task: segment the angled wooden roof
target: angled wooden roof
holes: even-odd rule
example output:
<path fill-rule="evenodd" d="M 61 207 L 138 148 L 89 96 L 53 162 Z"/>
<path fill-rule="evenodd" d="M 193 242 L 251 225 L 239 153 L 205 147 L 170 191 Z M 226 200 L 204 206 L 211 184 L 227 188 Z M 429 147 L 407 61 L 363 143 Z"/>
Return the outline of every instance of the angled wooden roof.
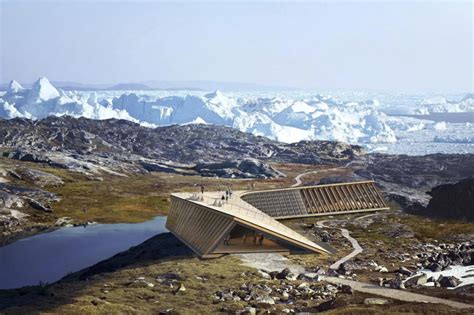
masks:
<path fill-rule="evenodd" d="M 175 235 L 195 251 L 199 256 L 206 256 L 210 255 L 217 244 L 233 228 L 236 223 L 267 234 L 300 248 L 315 252 L 324 253 L 329 253 L 325 246 L 315 243 L 242 200 L 237 195 L 227 202 L 219 206 L 222 193 L 206 193 L 202 195 L 197 195 L 189 193 L 173 193 L 171 196 L 171 207 L 167 222 L 167 228 Z"/>

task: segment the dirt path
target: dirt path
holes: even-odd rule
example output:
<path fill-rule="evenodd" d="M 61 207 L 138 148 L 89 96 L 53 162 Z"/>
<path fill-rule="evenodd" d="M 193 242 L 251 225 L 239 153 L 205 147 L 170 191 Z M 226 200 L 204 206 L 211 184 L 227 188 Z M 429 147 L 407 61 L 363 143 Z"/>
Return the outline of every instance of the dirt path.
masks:
<path fill-rule="evenodd" d="M 360 245 L 357 240 L 350 236 L 350 232 L 344 228 L 340 228 L 343 237 L 349 240 L 352 245 L 354 249 L 351 253 L 344 257 L 339 260 L 330 266 L 330 269 L 337 269 L 343 263 L 353 258 L 357 255 L 363 251 L 363 249 Z M 311 171 L 299 174 L 295 178 L 295 184 L 292 185 L 292 187 L 296 187 L 302 185 L 301 177 L 302 177 L 308 174 L 315 174 L 321 172 L 335 170 L 343 168 L 341 167 L 337 167 L 335 168 L 327 169 Z M 318 221 L 317 224 L 320 227 L 325 228 L 329 228 L 323 225 L 325 221 Z M 376 214 L 370 214 L 358 218 L 355 220 L 360 220 L 374 215 Z M 344 167 L 345 168 L 350 166 L 352 162 L 348 162 Z"/>
<path fill-rule="evenodd" d="M 334 263 L 328 268 L 333 269 L 338 269 L 341 264 L 353 258 L 357 255 L 363 251 L 363 249 L 360 245 L 357 240 L 350 236 L 350 232 L 347 229 L 343 228 L 339 228 L 342 234 L 342 236 L 349 240 L 354 249 L 351 253 L 340 259 Z M 320 221 L 316 222 L 317 226 L 323 228 L 330 228 L 324 225 L 324 224 L 327 220 L 325 221 Z"/>
<path fill-rule="evenodd" d="M 298 174 L 294 179 L 295 180 L 295 184 L 294 184 L 290 187 L 297 187 L 301 185 L 302 184 L 301 177 L 305 176 L 309 174 L 316 174 L 322 172 L 332 171 L 346 168 L 350 167 L 352 164 L 356 164 L 358 162 L 352 161 L 351 161 L 342 166 L 335 167 L 333 168 L 316 170 Z"/>
<path fill-rule="evenodd" d="M 388 298 L 393 299 L 409 302 L 415 302 L 430 303 L 443 304 L 454 308 L 463 309 L 474 308 L 474 305 L 463 303 L 445 299 L 433 297 L 401 290 L 386 288 L 371 284 L 345 279 L 335 277 L 323 276 L 322 278 L 327 281 L 331 283 L 336 284 L 349 285 L 353 290 L 357 291 L 376 295 Z"/>
<path fill-rule="evenodd" d="M 297 187 L 301 185 L 302 184 L 301 177 L 305 176 L 309 174 L 316 174 L 322 172 L 337 170 L 343 168 L 341 167 L 335 167 L 337 168 L 324 169 L 312 171 L 307 172 L 299 174 L 294 178 L 295 182 L 291 187 Z"/>
<path fill-rule="evenodd" d="M 342 236 L 346 238 L 351 243 L 354 250 L 349 254 L 339 260 L 331 265 L 329 268 L 332 269 L 338 269 L 341 264 L 353 258 L 357 255 L 361 253 L 363 249 L 360 245 L 356 239 L 350 236 L 350 231 L 344 228 L 339 228 L 342 234 Z M 374 214 L 370 214 L 355 218 L 356 221 L 359 221 L 379 214 L 377 213 L 372 213 Z M 327 220 L 324 221 L 320 221 L 316 222 L 317 226 L 321 227 L 322 228 L 331 228 L 324 225 L 324 224 Z"/>

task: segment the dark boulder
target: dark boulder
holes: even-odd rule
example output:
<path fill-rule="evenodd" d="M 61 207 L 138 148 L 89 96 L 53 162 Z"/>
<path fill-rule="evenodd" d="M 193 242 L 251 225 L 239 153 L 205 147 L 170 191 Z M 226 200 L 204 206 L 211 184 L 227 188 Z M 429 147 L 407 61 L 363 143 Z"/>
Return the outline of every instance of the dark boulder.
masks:
<path fill-rule="evenodd" d="M 459 285 L 461 283 L 460 280 L 453 276 L 447 277 L 446 276 L 439 279 L 439 282 L 442 287 L 455 287 Z"/>
<path fill-rule="evenodd" d="M 276 279 L 282 280 L 286 279 L 292 275 L 292 273 L 290 269 L 286 268 L 284 269 L 275 276 Z"/>
<path fill-rule="evenodd" d="M 39 202 L 39 201 L 32 199 L 29 200 L 29 205 L 33 208 L 37 210 L 40 210 L 46 212 L 52 212 L 52 210 L 50 206 L 46 206 Z"/>
<path fill-rule="evenodd" d="M 411 276 L 412 274 L 412 272 L 408 269 L 405 267 L 401 266 L 398 270 L 399 273 L 406 276 Z"/>
<path fill-rule="evenodd" d="M 442 266 L 438 263 L 433 263 L 431 264 L 426 268 L 434 272 L 438 272 L 442 270 Z"/>
<path fill-rule="evenodd" d="M 426 209 L 426 214 L 438 217 L 454 219 L 458 219 L 470 221 L 474 221 L 474 176 L 460 181 L 454 184 L 447 184 L 438 186 L 432 189 L 429 193 L 432 197 Z"/>

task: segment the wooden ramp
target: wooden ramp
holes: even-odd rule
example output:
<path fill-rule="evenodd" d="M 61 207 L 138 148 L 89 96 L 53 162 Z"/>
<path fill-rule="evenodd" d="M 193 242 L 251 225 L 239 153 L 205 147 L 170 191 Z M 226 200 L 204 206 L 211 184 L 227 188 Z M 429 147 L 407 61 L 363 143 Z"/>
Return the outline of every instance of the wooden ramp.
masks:
<path fill-rule="evenodd" d="M 259 191 L 243 193 L 241 198 L 255 207 L 264 212 L 277 219 L 285 219 L 303 217 L 354 213 L 372 211 L 389 210 L 379 191 L 375 186 L 373 181 L 362 181 L 360 182 L 342 183 L 325 185 L 311 186 L 280 189 Z"/>

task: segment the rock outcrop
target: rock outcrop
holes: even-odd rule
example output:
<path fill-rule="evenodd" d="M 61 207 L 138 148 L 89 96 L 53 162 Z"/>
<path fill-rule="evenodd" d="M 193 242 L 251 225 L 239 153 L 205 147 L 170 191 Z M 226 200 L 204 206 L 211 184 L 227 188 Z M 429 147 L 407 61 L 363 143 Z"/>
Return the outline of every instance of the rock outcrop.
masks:
<path fill-rule="evenodd" d="M 370 178 L 375 180 L 388 199 L 397 202 L 405 211 L 416 214 L 431 215 L 425 209 L 430 201 L 430 195 L 425 193 L 437 186 L 448 184 L 462 180 L 468 175 L 472 174 L 474 167 L 474 154 L 436 154 L 421 156 L 393 155 L 378 154 L 367 155 L 366 166 L 356 170 L 356 174 L 365 178 Z M 429 193 L 433 196 L 436 194 L 448 196 L 443 192 L 450 190 L 449 185 Z M 472 203 L 472 187 L 471 189 L 471 205 Z M 441 204 L 437 201 L 437 208 Z M 440 197 L 441 200 L 449 197 Z M 459 185 L 455 190 L 461 189 Z M 464 183 L 463 189 L 467 189 Z M 458 218 L 458 214 L 453 216 Z M 466 205 L 470 205 L 467 201 Z M 437 212 L 433 210 L 432 213 Z"/>
<path fill-rule="evenodd" d="M 454 184 L 447 184 L 438 186 L 432 189 L 429 193 L 432 197 L 425 211 L 426 214 L 432 216 L 453 219 L 459 219 L 471 221 L 474 221 L 474 176 L 460 181 Z"/>
<path fill-rule="evenodd" d="M 32 182 L 36 185 L 41 187 L 50 186 L 59 186 L 65 183 L 60 177 L 55 175 L 45 172 L 34 169 L 28 168 L 22 168 L 17 171 L 21 178 Z"/>
<path fill-rule="evenodd" d="M 229 160 L 219 163 L 201 163 L 196 165 L 196 170 L 203 176 L 214 176 L 226 178 L 273 178 L 284 177 L 285 175 L 272 167 L 268 164 L 255 159 L 234 160 Z"/>

